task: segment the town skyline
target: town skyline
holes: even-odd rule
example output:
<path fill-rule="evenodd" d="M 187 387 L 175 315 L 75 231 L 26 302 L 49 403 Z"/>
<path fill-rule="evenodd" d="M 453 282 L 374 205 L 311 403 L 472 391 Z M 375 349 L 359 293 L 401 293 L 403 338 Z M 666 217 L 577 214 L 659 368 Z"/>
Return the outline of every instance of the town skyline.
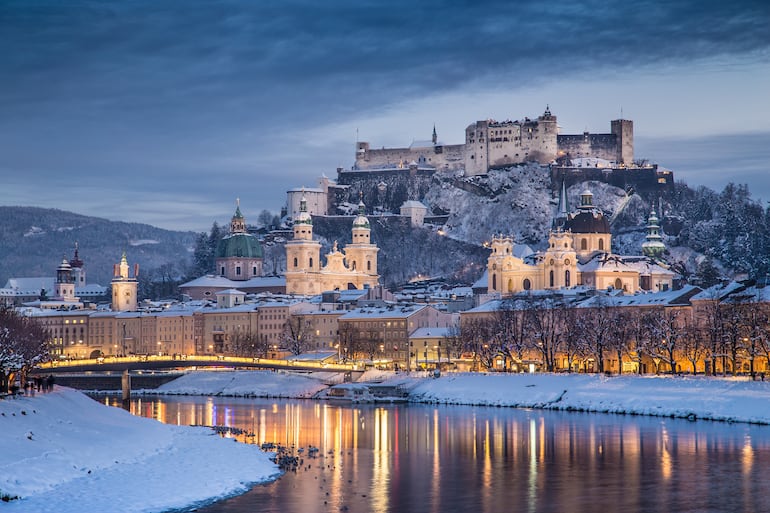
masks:
<path fill-rule="evenodd" d="M 504 2 L 464 5 L 332 5 L 247 6 L 226 0 L 192 7 L 173 1 L 158 3 L 78 2 L 57 6 L 31 1 L 5 5 L 2 64 L 9 78 L 1 83 L 0 168 L 5 178 L 6 204 L 54 208 L 180 230 L 206 231 L 214 220 L 227 220 L 237 196 L 251 217 L 263 209 L 279 212 L 287 189 L 315 185 L 316 177 L 353 164 L 356 140 L 369 141 L 373 148 L 408 146 L 412 140 L 429 139 L 435 124 L 441 142 L 462 144 L 464 127 L 477 120 L 535 117 L 549 104 L 564 133 L 606 132 L 609 120 L 622 117 L 635 121 L 636 156 L 673 170 L 678 180 L 719 190 L 728 182 L 747 183 L 754 199 L 770 200 L 770 186 L 764 165 L 770 157 L 770 114 L 765 89 L 770 80 L 769 41 L 765 31 L 770 8 L 759 2 L 720 3 L 686 1 L 673 4 L 614 2 L 599 10 L 587 3 L 552 2 L 545 9 L 538 1 L 511 6 Z"/>

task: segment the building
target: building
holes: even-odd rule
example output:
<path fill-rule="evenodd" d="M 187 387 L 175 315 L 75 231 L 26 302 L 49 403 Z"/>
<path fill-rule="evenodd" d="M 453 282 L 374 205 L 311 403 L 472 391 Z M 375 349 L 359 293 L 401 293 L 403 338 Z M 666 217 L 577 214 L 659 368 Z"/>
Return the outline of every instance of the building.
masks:
<path fill-rule="evenodd" d="M 48 308 L 82 308 L 85 302 L 96 302 L 108 299 L 109 288 L 98 284 L 87 284 L 86 279 L 85 263 L 79 257 L 79 244 L 75 243 L 74 257 L 68 261 L 64 258 L 58 267 L 56 276 L 42 277 L 11 277 L 0 291 L 0 304 L 11 306 L 27 305 Z"/>
<path fill-rule="evenodd" d="M 137 293 L 138 283 L 137 281 L 139 269 L 138 263 L 134 265 L 133 276 L 129 273 L 129 265 L 124 251 L 120 263 L 114 266 L 113 278 L 111 282 L 112 292 L 112 301 L 111 305 L 113 311 L 137 311 Z"/>
<path fill-rule="evenodd" d="M 411 368 L 411 364 L 415 361 L 416 349 L 410 345 L 410 337 L 418 328 L 442 328 L 452 325 L 454 317 L 450 314 L 444 313 L 429 305 L 406 305 L 390 304 L 382 306 L 368 306 L 357 308 L 346 313 L 338 318 L 341 349 L 343 358 L 389 360 L 397 365 Z"/>
<path fill-rule="evenodd" d="M 513 239 L 503 236 L 493 238 L 487 266 L 488 294 L 497 293 L 505 295 L 534 290 L 551 290 L 583 286 L 594 289 L 615 289 L 631 293 L 639 291 L 662 291 L 672 288 L 675 274 L 648 256 L 620 256 L 611 253 L 611 234 L 609 221 L 602 211 L 593 205 L 593 196 L 589 190 L 581 193 L 581 204 L 575 212 L 569 212 L 566 190 L 562 185 L 559 203 L 546 250 L 521 257 L 515 255 Z M 656 253 L 661 254 L 659 233 L 655 232 Z"/>
<path fill-rule="evenodd" d="M 326 255 L 326 263 L 322 264 L 320 254 L 321 244 L 313 239 L 313 222 L 304 199 L 300 207 L 300 211 L 293 227 L 293 239 L 286 243 L 286 294 L 316 295 L 326 291 L 336 290 L 372 288 L 378 286 L 377 255 L 379 248 L 371 242 L 370 235 L 371 229 L 369 221 L 365 214 L 365 205 L 360 201 L 358 216 L 354 219 L 352 229 L 352 242 L 340 251 L 335 240 L 332 251 Z"/>
<path fill-rule="evenodd" d="M 261 276 L 264 256 L 262 247 L 258 239 L 247 231 L 245 219 L 241 212 L 238 200 L 235 213 L 231 219 L 229 234 L 222 238 L 217 245 L 215 260 L 215 265 L 219 275 L 233 281 L 242 281 Z"/>
<path fill-rule="evenodd" d="M 609 133 L 597 134 L 561 135 L 559 130 L 556 117 L 547 106 L 545 112 L 536 119 L 510 120 L 503 121 L 487 120 L 476 121 L 465 129 L 465 144 L 447 145 L 439 143 L 434 135 L 431 141 L 415 142 L 407 148 L 393 148 L 371 149 L 368 142 L 357 142 L 355 169 L 370 169 L 386 167 L 413 161 L 420 165 L 428 165 L 438 170 L 456 170 L 463 169 L 468 176 L 486 174 L 489 169 L 505 167 L 530 161 L 546 164 L 563 157 L 572 158 L 594 157 L 608 160 L 622 166 L 632 166 L 634 158 L 633 121 L 623 119 L 611 120 Z"/>

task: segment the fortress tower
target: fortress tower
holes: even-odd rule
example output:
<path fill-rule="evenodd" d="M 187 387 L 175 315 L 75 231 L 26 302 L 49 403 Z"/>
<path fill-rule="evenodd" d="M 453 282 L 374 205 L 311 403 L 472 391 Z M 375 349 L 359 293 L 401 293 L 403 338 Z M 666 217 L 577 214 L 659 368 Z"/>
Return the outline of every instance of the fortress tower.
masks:
<path fill-rule="evenodd" d="M 615 159 L 618 164 L 623 164 L 627 166 L 633 164 L 634 160 L 633 120 L 616 119 L 611 121 L 611 132 L 616 138 L 616 155 Z"/>

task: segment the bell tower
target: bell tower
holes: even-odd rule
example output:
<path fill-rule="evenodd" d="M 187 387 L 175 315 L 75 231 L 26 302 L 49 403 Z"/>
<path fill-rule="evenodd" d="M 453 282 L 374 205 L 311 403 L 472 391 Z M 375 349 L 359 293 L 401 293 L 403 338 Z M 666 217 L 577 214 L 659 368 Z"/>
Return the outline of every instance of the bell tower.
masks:
<path fill-rule="evenodd" d="M 112 302 L 111 306 L 113 311 L 137 311 L 138 264 L 134 265 L 133 277 L 130 276 L 129 267 L 125 253 L 124 251 L 120 263 L 114 266 L 113 278 L 111 282 L 112 294 Z"/>
<path fill-rule="evenodd" d="M 321 244 L 313 239 L 313 224 L 311 215 L 307 212 L 307 201 L 303 194 L 300 203 L 300 211 L 294 223 L 292 240 L 287 242 L 285 246 L 286 250 L 286 294 L 300 294 L 309 295 L 321 293 L 321 285 L 319 279 L 313 279 L 310 273 L 318 274 L 321 268 L 320 255 Z"/>
<path fill-rule="evenodd" d="M 365 214 L 365 205 L 360 199 L 358 215 L 353 221 L 352 230 L 352 243 L 346 246 L 345 251 L 346 261 L 350 270 L 364 275 L 357 285 L 361 288 L 365 285 L 374 286 L 378 285 L 377 254 L 379 249 L 376 245 L 371 243 L 371 226 L 369 221 Z"/>

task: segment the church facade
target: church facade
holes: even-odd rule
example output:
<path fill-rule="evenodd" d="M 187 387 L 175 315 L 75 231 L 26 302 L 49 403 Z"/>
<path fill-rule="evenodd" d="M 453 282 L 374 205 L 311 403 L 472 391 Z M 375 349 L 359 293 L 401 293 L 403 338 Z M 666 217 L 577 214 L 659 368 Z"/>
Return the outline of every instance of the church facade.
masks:
<path fill-rule="evenodd" d="M 588 190 L 581 194 L 581 204 L 576 212 L 569 212 L 564 184 L 562 185 L 557 216 L 550 232 L 547 250 L 517 257 L 513 240 L 505 236 L 495 237 L 491 243 L 492 252 L 488 259 L 488 293 L 506 295 L 535 290 L 553 290 L 582 286 L 593 289 L 613 289 L 631 293 L 642 291 L 664 291 L 672 288 L 675 274 L 658 260 L 664 249 L 658 230 L 657 219 L 654 212 L 650 216 L 645 254 L 637 256 L 617 255 L 611 253 L 611 234 L 608 220 L 602 211 L 593 205 L 593 196 Z M 655 251 L 649 251 L 648 244 L 654 240 Z"/>
<path fill-rule="evenodd" d="M 368 219 L 365 215 L 365 207 L 363 202 L 359 202 L 359 212 L 352 225 L 352 242 L 348 244 L 340 251 L 335 240 L 332 251 L 326 255 L 326 264 L 322 265 L 320 253 L 321 244 L 313 239 L 313 229 L 312 218 L 307 209 L 307 202 L 303 197 L 300 203 L 300 211 L 294 222 L 293 239 L 286 243 L 286 270 L 285 274 L 287 294 L 316 295 L 325 291 L 373 288 L 379 284 L 379 277 L 377 267 L 377 256 L 379 249 L 376 245 L 371 243 L 371 227 Z"/>

